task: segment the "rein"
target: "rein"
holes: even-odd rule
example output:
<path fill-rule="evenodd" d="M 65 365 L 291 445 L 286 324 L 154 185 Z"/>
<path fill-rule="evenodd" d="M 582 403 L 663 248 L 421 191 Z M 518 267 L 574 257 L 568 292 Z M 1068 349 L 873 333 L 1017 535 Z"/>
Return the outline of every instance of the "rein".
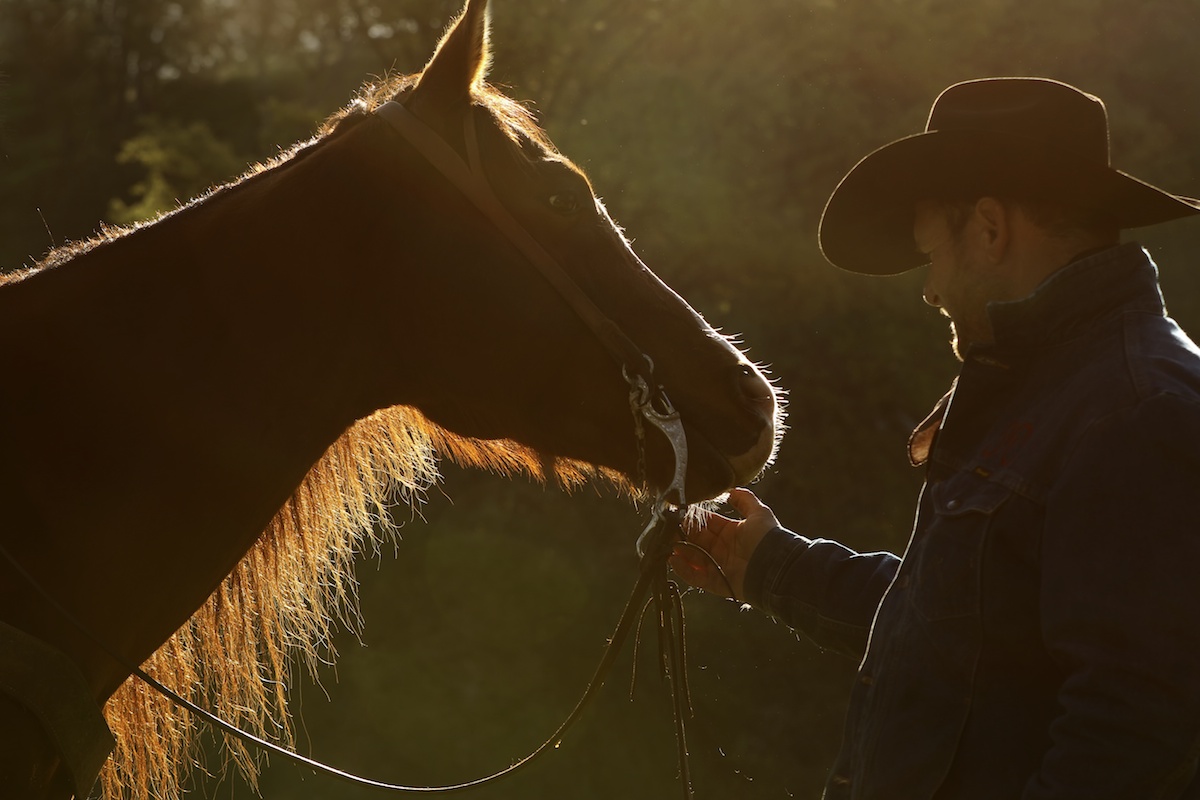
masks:
<path fill-rule="evenodd" d="M 663 563 L 680 534 L 678 510 L 664 507 L 663 512 L 654 514 L 639 540 L 647 539 L 654 547 L 641 558 L 638 578 L 593 675 L 573 710 L 548 739 L 527 755 L 503 769 L 474 780 L 443 786 L 413 786 L 386 782 L 356 775 L 303 755 L 250 733 L 178 694 L 113 650 L 56 599 L 0 544 L 0 554 L 35 591 L 67 622 L 114 662 L 173 703 L 225 733 L 257 748 L 319 773 L 354 785 L 400 793 L 444 794 L 472 789 L 511 775 L 547 751 L 558 747 L 564 735 L 579 718 L 589 701 L 602 686 L 634 623 L 641 620 L 652 602 L 675 602 L 670 611 L 670 620 L 678 619 L 679 644 L 667 651 L 664 641 L 659 641 L 663 673 L 671 675 L 680 758 L 680 771 L 685 800 L 692 798 L 683 728 L 682 710 L 686 705 L 678 687 L 686 694 L 686 685 L 682 675 L 682 607 L 677 603 L 678 591 L 666 578 Z M 675 630 L 670 621 L 663 623 L 666 606 L 659 605 L 660 632 Z M 94 782 L 95 776 L 71 775 L 77 786 Z M 648 591 L 652 596 L 643 603 Z"/>
<path fill-rule="evenodd" d="M 468 112 L 465 123 L 466 163 L 444 139 L 400 103 L 391 100 L 374 111 L 459 190 L 499 230 L 550 283 L 614 358 L 630 388 L 629 403 L 634 418 L 638 455 L 638 482 L 645 484 L 645 423 L 657 429 L 670 441 L 676 465 L 670 483 L 656 497 L 650 519 L 637 540 L 639 576 L 598 665 L 576 706 L 550 737 L 527 756 L 490 775 L 462 783 L 443 786 L 410 786 L 369 779 L 340 770 L 248 733 L 178 694 L 114 651 L 43 588 L 0 543 L 0 554 L 59 615 L 117 664 L 180 707 L 231 736 L 294 763 L 347 782 L 376 789 L 409 793 L 447 793 L 475 788 L 511 774 L 558 744 L 605 680 L 630 630 L 635 630 L 635 663 L 642 622 L 652 607 L 658 619 L 660 675 L 670 679 L 683 798 L 692 798 L 684 719 L 691 713 L 686 681 L 686 657 L 683 639 L 683 611 L 679 587 L 668 579 L 664 562 L 678 543 L 687 544 L 680 524 L 687 507 L 684 484 L 687 470 L 687 441 L 681 418 L 653 377 L 654 362 L 589 298 L 548 251 L 513 216 L 496 195 L 483 171 L 473 113 Z"/>

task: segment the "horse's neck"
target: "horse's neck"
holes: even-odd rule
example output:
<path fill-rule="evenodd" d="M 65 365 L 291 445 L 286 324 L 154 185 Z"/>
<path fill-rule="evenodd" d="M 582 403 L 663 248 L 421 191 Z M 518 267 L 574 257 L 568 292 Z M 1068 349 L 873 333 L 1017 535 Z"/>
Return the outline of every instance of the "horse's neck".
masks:
<path fill-rule="evenodd" d="M 332 170 L 310 169 L 326 155 L 318 152 L 301 164 L 284 166 L 135 233 L 104 244 L 15 288 L 5 326 L 21 345 L 6 356 L 32 383 L 24 394 L 39 401 L 22 409 L 33 423 L 48 406 L 102 424 L 87 436 L 106 446 L 121 442 L 161 459 L 185 443 L 203 450 L 204 441 L 244 441 L 251 462 L 255 445 L 268 446 L 276 453 L 298 447 L 310 428 L 322 439 L 352 422 L 360 402 L 348 373 L 357 352 L 372 343 L 355 341 L 355 320 L 336 256 L 353 261 L 356 247 L 351 193 L 330 204 L 322 195 L 338 189 L 318 182 Z"/>
<path fill-rule="evenodd" d="M 107 590 L 75 611 L 133 658 L 144 657 L 198 606 L 247 549 L 320 454 L 365 408 L 370 393 L 354 361 L 371 343 L 356 341 L 354 308 L 337 273 L 339 259 L 355 260 L 356 220 L 371 210 L 354 208 L 355 194 L 345 185 L 328 185 L 330 175 L 354 182 L 353 166 L 333 149 L 259 178 L 0 292 L 0 331 L 6 343 L 0 359 L 8 390 L 0 394 L 0 504 L 23 509 L 18 529 L 0 527 L 0 535 L 58 594 L 83 598 L 101 583 Z M 133 606 L 143 609 L 146 624 L 122 639 L 112 618 Z M 35 627 L 40 620 L 20 619 L 0 592 L 0 615 Z M 156 597 L 148 607 L 139 598 Z"/>

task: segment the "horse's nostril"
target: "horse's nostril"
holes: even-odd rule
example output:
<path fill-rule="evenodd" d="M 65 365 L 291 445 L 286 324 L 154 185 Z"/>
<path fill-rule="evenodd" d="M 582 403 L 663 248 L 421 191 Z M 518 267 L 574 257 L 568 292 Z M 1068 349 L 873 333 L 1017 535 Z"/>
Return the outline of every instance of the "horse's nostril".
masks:
<path fill-rule="evenodd" d="M 748 364 L 739 364 L 735 369 L 735 387 L 741 399 L 751 408 L 767 416 L 773 415 L 775 411 L 776 401 L 774 390 L 764 377 L 758 371 Z"/>

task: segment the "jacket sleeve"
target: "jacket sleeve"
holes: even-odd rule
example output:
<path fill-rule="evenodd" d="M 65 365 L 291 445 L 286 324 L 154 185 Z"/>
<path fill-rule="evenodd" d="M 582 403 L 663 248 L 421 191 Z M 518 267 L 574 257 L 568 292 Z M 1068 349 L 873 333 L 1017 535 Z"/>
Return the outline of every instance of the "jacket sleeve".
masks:
<path fill-rule="evenodd" d="M 1051 746 L 1026 788 L 1024 800 L 1179 798 L 1196 775 L 1200 746 L 1200 519 L 1196 505 L 1200 490 L 1200 406 L 1190 400 L 1162 394 L 1129 411 L 1095 424 L 1071 458 L 1063 478 L 1048 497 L 1042 545 L 1042 634 L 1049 653 L 1061 666 L 1065 676 L 1058 695 L 1062 712 L 1050 727 Z"/>
<path fill-rule="evenodd" d="M 856 658 L 863 656 L 874 615 L 899 566 L 900 559 L 889 553 L 857 553 L 836 542 L 820 539 L 810 539 L 777 527 L 765 536 L 756 549 L 747 568 L 744 584 L 748 602 L 814 641 L 818 646 Z"/>

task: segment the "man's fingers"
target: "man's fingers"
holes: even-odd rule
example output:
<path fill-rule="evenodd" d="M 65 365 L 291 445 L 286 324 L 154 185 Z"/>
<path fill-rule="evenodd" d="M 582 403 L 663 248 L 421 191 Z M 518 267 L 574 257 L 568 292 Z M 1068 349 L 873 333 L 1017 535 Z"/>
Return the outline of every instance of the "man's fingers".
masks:
<path fill-rule="evenodd" d="M 698 519 L 687 519 L 684 523 L 684 529 L 688 540 L 706 548 L 721 535 L 721 532 L 736 521 L 715 513 L 709 513 Z"/>
<path fill-rule="evenodd" d="M 735 489 L 730 492 L 728 503 L 742 519 L 734 519 L 713 513 L 684 523 L 687 543 L 676 546 L 669 561 L 671 567 L 680 578 L 690 584 L 720 596 L 735 597 L 740 595 L 745 568 L 751 554 L 764 534 L 778 524 L 772 511 L 747 489 Z"/>
<path fill-rule="evenodd" d="M 676 575 L 688 584 L 720 596 L 730 596 L 729 591 L 716 566 L 708 559 L 690 547 L 677 546 L 668 560 L 668 564 Z"/>
<path fill-rule="evenodd" d="M 668 559 L 668 564 L 674 573 L 690 584 L 705 588 L 708 581 L 709 564 L 690 548 L 682 547 L 676 547 Z"/>
<path fill-rule="evenodd" d="M 729 493 L 728 504 L 733 508 L 744 518 L 749 517 L 756 512 L 766 509 L 765 507 L 753 492 L 743 488 L 734 488 Z"/>

